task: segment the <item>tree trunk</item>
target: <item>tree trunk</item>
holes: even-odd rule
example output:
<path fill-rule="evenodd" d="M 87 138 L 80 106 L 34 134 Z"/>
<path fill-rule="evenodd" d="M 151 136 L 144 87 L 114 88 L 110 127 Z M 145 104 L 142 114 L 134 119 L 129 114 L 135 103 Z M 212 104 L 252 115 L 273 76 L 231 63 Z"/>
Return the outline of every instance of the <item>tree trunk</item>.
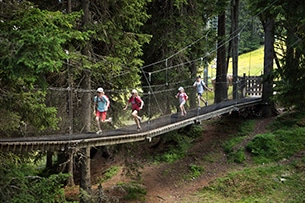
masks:
<path fill-rule="evenodd" d="M 74 180 L 74 172 L 73 168 L 74 164 L 74 153 L 72 150 L 69 155 L 68 171 L 68 172 L 70 175 L 68 179 L 68 181 L 67 185 L 69 186 L 73 186 L 75 185 Z"/>
<path fill-rule="evenodd" d="M 218 18 L 218 32 L 217 53 L 217 60 L 216 75 L 215 96 L 214 101 L 215 103 L 219 103 L 224 100 L 227 99 L 227 81 L 226 74 L 227 76 L 226 63 L 226 56 L 225 37 L 225 12 L 223 12 Z"/>
<path fill-rule="evenodd" d="M 272 97 L 273 93 L 273 80 L 272 73 L 273 69 L 274 51 L 274 20 L 270 18 L 268 18 L 263 24 L 265 34 L 264 51 L 264 75 L 265 79 L 263 85 L 263 93 L 262 97 L 263 101 L 262 115 L 265 117 L 269 117 L 274 115 L 276 111 L 274 102 L 269 99 Z"/>
<path fill-rule="evenodd" d="M 81 121 L 83 128 L 84 132 L 89 132 L 91 124 L 91 92 L 90 94 L 91 86 L 91 70 L 87 69 L 83 69 L 83 79 L 80 85 L 84 91 L 81 96 L 81 117 Z M 90 147 L 81 150 L 83 156 L 81 157 L 80 178 L 80 189 L 86 192 L 90 197 L 91 193 L 90 160 Z M 82 25 L 83 29 L 85 30 L 90 18 L 89 11 L 89 0 L 82 0 L 82 8 L 84 13 Z M 91 58 L 90 49 L 90 44 L 87 44 L 83 50 L 82 49 L 83 54 L 88 56 L 88 60 L 92 59 Z M 88 202 L 87 195 L 81 195 L 80 202 L 84 203 Z"/>
<path fill-rule="evenodd" d="M 169 94 L 165 94 L 166 107 L 164 111 L 162 111 L 166 114 L 171 114 L 171 107 L 173 99 L 173 96 Z M 169 82 L 168 73 L 168 69 L 166 69 L 165 84 L 164 89 L 165 93 L 169 88 Z M 172 65 L 172 60 L 166 60 L 166 68 L 171 67 Z"/>
<path fill-rule="evenodd" d="M 71 13 L 72 11 L 72 0 L 67 0 L 67 13 Z"/>
<path fill-rule="evenodd" d="M 84 69 L 83 72 L 83 79 L 80 85 L 81 87 L 84 91 L 80 94 L 81 100 L 81 111 L 80 118 L 83 120 L 79 121 L 82 123 L 82 131 L 88 132 L 90 131 L 91 121 L 91 110 L 92 112 L 91 105 L 91 92 L 90 94 L 91 86 L 91 70 L 89 69 Z M 83 0 L 82 3 L 82 7 L 84 12 L 83 21 L 83 29 L 86 29 L 85 28 L 88 23 L 90 18 L 89 5 L 90 0 Z M 88 60 L 91 60 L 90 47 L 90 43 L 89 45 L 88 43 L 82 51 L 84 55 L 88 56 Z"/>
<path fill-rule="evenodd" d="M 232 47 L 232 59 L 233 77 L 233 99 L 237 99 L 239 98 L 238 93 L 237 79 L 238 73 L 238 50 L 239 32 L 238 22 L 239 10 L 239 0 L 232 0 L 232 30 L 233 34 Z"/>
<path fill-rule="evenodd" d="M 89 199 L 92 191 L 91 189 L 91 185 L 90 166 L 90 147 L 88 147 L 80 150 L 81 154 L 80 161 L 80 199 L 80 203 L 85 203 L 89 202 Z M 85 195 L 84 193 L 85 191 Z"/>
<path fill-rule="evenodd" d="M 91 70 L 87 69 L 84 69 L 83 72 L 83 80 L 81 83 L 81 88 L 84 90 L 81 94 L 80 92 L 81 103 L 80 118 L 81 120 L 80 121 L 82 124 L 82 131 L 86 132 L 90 132 L 91 121 L 92 111 L 91 106 L 92 101 L 91 94 L 90 89 L 91 91 Z"/>
<path fill-rule="evenodd" d="M 197 68 L 196 63 L 192 63 L 190 68 L 191 76 L 193 80 L 192 82 L 194 82 L 196 77 L 198 73 L 197 72 Z M 189 97 L 190 98 L 197 98 L 196 90 L 193 87 L 192 91 L 188 92 L 187 93 Z M 190 108 L 194 108 L 198 105 L 196 105 L 197 99 L 189 99 L 190 107 Z M 194 84 L 189 84 L 192 85 Z"/>
<path fill-rule="evenodd" d="M 51 151 L 47 151 L 46 162 L 46 167 L 47 169 L 51 169 L 53 166 L 53 161 L 52 160 L 53 156 L 53 152 Z"/>

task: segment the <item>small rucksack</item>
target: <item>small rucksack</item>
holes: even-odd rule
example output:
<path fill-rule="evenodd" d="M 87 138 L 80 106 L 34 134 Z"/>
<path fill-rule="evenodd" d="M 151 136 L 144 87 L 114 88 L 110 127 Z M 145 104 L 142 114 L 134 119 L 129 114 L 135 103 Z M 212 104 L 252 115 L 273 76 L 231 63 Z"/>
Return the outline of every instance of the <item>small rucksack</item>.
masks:
<path fill-rule="evenodd" d="M 135 102 L 138 106 L 139 108 L 141 105 L 141 98 L 138 96 L 137 95 L 134 99 Z"/>
<path fill-rule="evenodd" d="M 107 108 L 110 108 L 110 100 L 108 96 L 104 94 L 103 96 L 104 96 L 105 96 L 108 101 L 109 101 L 109 106 L 108 104 Z M 102 99 L 101 98 L 99 97 L 97 97 L 97 102 L 105 102 L 102 100 L 103 99 L 103 98 L 102 96 Z"/>

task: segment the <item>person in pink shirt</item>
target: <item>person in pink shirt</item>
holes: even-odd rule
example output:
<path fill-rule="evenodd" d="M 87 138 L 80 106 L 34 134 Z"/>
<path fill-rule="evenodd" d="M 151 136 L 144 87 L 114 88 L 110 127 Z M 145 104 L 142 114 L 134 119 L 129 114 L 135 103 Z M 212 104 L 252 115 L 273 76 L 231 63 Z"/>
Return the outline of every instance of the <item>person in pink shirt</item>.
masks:
<path fill-rule="evenodd" d="M 185 116 L 187 112 L 186 111 L 184 106 L 187 100 L 188 100 L 188 96 L 185 92 L 183 87 L 179 87 L 178 90 L 179 91 L 176 96 L 177 99 L 178 97 L 179 101 L 179 105 L 181 112 L 181 116 Z"/>
<path fill-rule="evenodd" d="M 132 112 L 132 116 L 134 119 L 137 126 L 138 131 L 142 130 L 141 129 L 141 122 L 142 118 L 139 115 L 140 110 L 143 108 L 144 102 L 140 97 L 138 94 L 137 90 L 133 89 L 131 93 L 131 96 L 128 101 L 124 109 L 125 111 L 130 103 L 131 104 Z"/>

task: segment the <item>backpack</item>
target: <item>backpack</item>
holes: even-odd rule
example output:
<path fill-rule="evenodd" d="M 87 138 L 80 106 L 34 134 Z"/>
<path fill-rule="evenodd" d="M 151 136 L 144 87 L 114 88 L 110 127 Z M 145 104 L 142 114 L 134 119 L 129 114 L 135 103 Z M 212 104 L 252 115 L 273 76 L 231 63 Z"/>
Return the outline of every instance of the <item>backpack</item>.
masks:
<path fill-rule="evenodd" d="M 135 103 L 138 105 L 139 108 L 141 105 L 141 98 L 138 96 L 134 98 Z"/>
<path fill-rule="evenodd" d="M 186 93 L 184 93 L 184 98 L 186 102 L 188 99 L 188 97 Z"/>
<path fill-rule="evenodd" d="M 202 79 L 201 82 L 200 82 L 203 88 L 203 90 L 207 90 L 206 89 L 204 85 Z"/>
<path fill-rule="evenodd" d="M 106 95 L 104 95 L 107 99 L 109 101 L 108 110 L 110 107 L 110 102 L 111 104 L 109 97 Z"/>
<path fill-rule="evenodd" d="M 188 97 L 186 93 L 181 93 L 179 91 L 178 95 L 178 99 L 179 98 L 181 94 L 183 94 L 183 97 L 186 102 L 188 99 Z"/>
<path fill-rule="evenodd" d="M 104 102 L 106 101 L 102 101 L 104 100 L 102 96 L 102 98 L 99 98 L 97 95 L 97 103 L 100 102 Z M 104 95 L 109 102 L 109 105 L 107 107 L 109 110 L 110 106 L 110 100 L 108 96 L 104 94 L 103 97 Z"/>

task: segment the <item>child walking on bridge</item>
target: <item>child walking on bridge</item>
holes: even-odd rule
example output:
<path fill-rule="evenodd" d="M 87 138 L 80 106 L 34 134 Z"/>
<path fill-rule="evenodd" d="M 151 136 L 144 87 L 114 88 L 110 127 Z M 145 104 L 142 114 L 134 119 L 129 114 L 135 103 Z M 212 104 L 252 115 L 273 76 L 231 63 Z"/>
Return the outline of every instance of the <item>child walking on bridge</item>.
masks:
<path fill-rule="evenodd" d="M 101 87 L 97 89 L 97 93 L 98 95 L 94 97 L 94 113 L 96 117 L 96 120 L 98 128 L 97 134 L 101 134 L 102 132 L 102 130 L 100 126 L 100 119 L 102 123 L 103 122 L 112 122 L 112 118 L 111 117 L 107 119 L 106 120 L 107 113 L 110 103 L 109 99 L 105 94 L 103 88 L 102 89 Z"/>
<path fill-rule="evenodd" d="M 183 87 L 179 87 L 178 90 L 179 91 L 175 97 L 179 99 L 179 105 L 181 112 L 181 116 L 185 116 L 187 112 L 186 111 L 184 106 L 187 100 L 188 100 L 188 96 L 185 92 Z"/>
<path fill-rule="evenodd" d="M 197 94 L 198 104 L 198 109 L 200 109 L 200 101 L 201 101 L 206 105 L 204 106 L 208 106 L 208 104 L 206 100 L 202 97 L 203 94 L 205 89 L 211 92 L 212 92 L 212 89 L 208 88 L 205 83 L 204 80 L 203 82 L 200 76 L 198 76 L 197 75 L 196 80 L 193 85 L 194 88 L 195 86 L 198 96 Z"/>
<path fill-rule="evenodd" d="M 138 133 L 141 129 L 141 122 L 142 118 L 139 115 L 140 110 L 143 108 L 144 102 L 140 97 L 138 94 L 137 90 L 133 89 L 131 93 L 131 96 L 128 101 L 124 109 L 125 111 L 130 103 L 131 103 L 132 112 L 132 116 L 134 119 L 137 126 Z"/>

